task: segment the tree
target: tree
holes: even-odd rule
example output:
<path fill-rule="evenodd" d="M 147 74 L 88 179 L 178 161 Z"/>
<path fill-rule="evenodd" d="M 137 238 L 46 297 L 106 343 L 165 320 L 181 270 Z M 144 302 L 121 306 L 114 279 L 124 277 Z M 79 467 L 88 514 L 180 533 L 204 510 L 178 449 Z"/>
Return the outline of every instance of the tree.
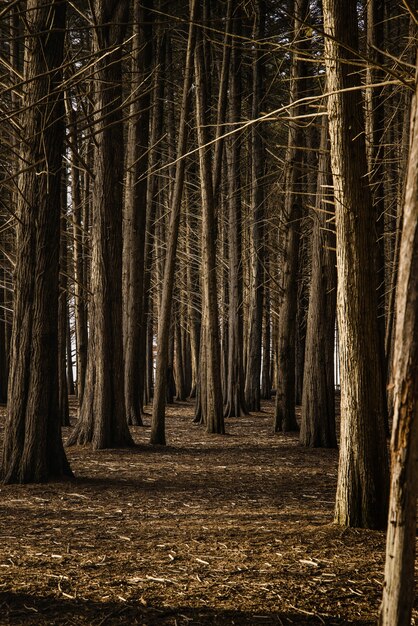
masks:
<path fill-rule="evenodd" d="M 68 440 L 67 445 L 92 443 L 93 449 L 131 445 L 133 441 L 128 428 L 125 411 L 122 327 L 122 191 L 123 169 L 122 84 L 121 48 L 128 18 L 128 3 L 118 0 L 95 0 L 92 5 L 94 25 L 93 39 L 96 62 L 94 85 L 94 130 L 95 134 L 94 167 L 95 173 L 92 210 L 91 310 L 89 322 L 90 330 L 85 388 L 78 422 Z"/>
<path fill-rule="evenodd" d="M 72 476 L 62 443 L 58 395 L 58 312 L 61 191 L 63 143 L 64 139 L 62 81 L 62 68 L 66 3 L 59 0 L 28 0 L 26 8 L 25 55 L 24 73 L 25 93 L 20 122 L 22 137 L 19 155 L 21 172 L 19 182 L 16 234 L 16 263 L 14 277 L 14 307 L 7 417 L 6 421 L 1 475 L 4 483 L 38 482 Z"/>
<path fill-rule="evenodd" d="M 284 235 L 285 253 L 282 281 L 283 293 L 279 314 L 279 323 L 277 353 L 278 367 L 275 413 L 275 431 L 298 431 L 295 412 L 296 394 L 295 376 L 296 362 L 295 353 L 297 306 L 297 285 L 300 233 L 300 220 L 302 215 L 301 175 L 303 135 L 301 124 L 297 120 L 289 122 L 288 143 L 285 166 L 285 204 L 284 209 L 285 231 Z M 303 58 L 304 38 L 303 34 L 309 9 L 307 0 L 294 0 L 294 37 L 296 41 L 292 57 L 291 76 L 290 103 L 296 103 L 291 107 L 292 116 L 300 115 L 304 108 L 296 102 L 304 95 L 305 85 L 305 65 Z"/>
<path fill-rule="evenodd" d="M 156 371 L 150 443 L 165 445 L 165 415 L 167 376 L 167 370 L 169 362 L 169 347 L 171 316 L 172 298 L 173 294 L 177 247 L 180 221 L 180 213 L 183 191 L 185 168 L 185 160 L 184 155 L 186 151 L 188 133 L 187 120 L 190 109 L 191 101 L 190 89 L 192 82 L 194 46 L 195 40 L 195 16 L 197 0 L 192 0 L 190 8 L 190 22 L 186 58 L 177 149 L 177 160 L 176 164 L 174 186 L 172 191 L 170 221 L 168 238 L 158 325 Z"/>
<path fill-rule="evenodd" d="M 224 424 L 220 361 L 219 323 L 218 314 L 216 266 L 216 233 L 215 210 L 210 152 L 208 146 L 208 120 L 206 114 L 208 104 L 205 80 L 206 67 L 204 62 L 202 33 L 198 33 L 195 52 L 195 68 L 196 80 L 195 101 L 197 128 L 197 136 L 199 151 L 199 164 L 201 184 L 202 225 L 202 331 L 204 347 L 200 352 L 200 400 L 202 408 L 202 420 L 205 424 L 208 432 L 221 434 L 225 432 Z"/>
<path fill-rule="evenodd" d="M 416 504 L 418 492 L 418 480 L 416 471 L 418 460 L 418 76 L 417 72 L 414 98 L 411 109 L 410 140 L 410 150 L 405 199 L 397 290 L 396 333 L 393 364 L 394 388 L 394 416 L 391 445 L 392 457 L 392 467 L 385 570 L 385 580 L 379 622 L 381 626 L 402 626 L 410 624 L 414 597 L 414 580 L 416 525 Z"/>
<path fill-rule="evenodd" d="M 142 3 L 134 1 L 134 19 L 131 73 L 131 100 L 126 151 L 126 164 L 125 197 L 123 231 L 124 355 L 125 377 L 125 399 L 128 424 L 142 425 L 141 414 L 145 359 L 141 358 L 144 346 L 141 336 L 145 333 L 143 308 L 144 294 L 144 260 L 147 193 L 147 181 L 150 104 L 150 69 L 152 57 L 152 0 Z"/>
<path fill-rule="evenodd" d="M 305 446 L 318 447 L 336 447 L 335 413 L 334 362 L 335 308 L 336 304 L 335 234 L 331 231 L 331 221 L 334 216 L 327 201 L 330 184 L 330 166 L 327 122 L 323 120 L 321 130 L 321 139 L 318 166 L 316 205 L 312 215 L 313 223 L 311 239 L 311 274 L 307 328 L 301 416 L 300 442 Z"/>
<path fill-rule="evenodd" d="M 255 42 L 252 49 L 252 95 L 251 114 L 252 120 L 250 140 L 251 148 L 251 197 L 250 201 L 253 221 L 252 233 L 253 237 L 253 247 L 251 261 L 251 283 L 247 356 L 245 379 L 245 394 L 246 408 L 251 411 L 260 411 L 261 344 L 262 340 L 263 268 L 264 242 L 264 204 L 265 200 L 263 184 L 265 149 L 262 136 L 261 123 L 256 124 L 256 120 L 260 117 L 263 89 L 263 60 L 261 52 L 261 45 L 264 35 L 266 8 L 264 0 L 257 0 L 253 6 L 253 27 L 252 38 Z"/>
<path fill-rule="evenodd" d="M 358 75 L 352 57 L 358 47 L 357 4 L 354 0 L 324 0 L 325 59 L 327 80 L 331 159 L 335 198 L 338 289 L 337 294 L 341 389 L 341 424 L 340 453 L 335 518 L 336 522 L 342 525 L 376 528 L 385 528 L 387 517 L 388 479 L 388 464 L 382 405 L 382 369 L 380 365 L 377 319 L 375 260 L 374 214 L 368 181 L 364 134 L 363 106 Z"/>

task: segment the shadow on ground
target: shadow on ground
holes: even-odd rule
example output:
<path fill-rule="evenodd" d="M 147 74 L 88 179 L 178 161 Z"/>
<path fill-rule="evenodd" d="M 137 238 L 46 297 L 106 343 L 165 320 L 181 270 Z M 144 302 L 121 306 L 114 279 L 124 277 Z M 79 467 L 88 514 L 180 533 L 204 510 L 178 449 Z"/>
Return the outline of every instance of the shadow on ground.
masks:
<path fill-rule="evenodd" d="M 256 613 L 216 609 L 209 607 L 192 608 L 188 607 L 160 607 L 144 606 L 139 602 L 102 603 L 83 599 L 61 599 L 53 597 L 37 597 L 29 594 L 9 593 L 0 593 L 0 623 L 18 625 L 52 625 L 63 626 L 73 624 L 87 624 L 94 626 L 123 624 L 128 625 L 155 626 L 160 625 L 164 626 L 235 625 L 239 626 L 280 625 L 317 626 L 315 625 L 339 626 L 352 624 L 358 626 L 367 626 L 374 622 L 362 620 L 350 621 L 333 617 L 297 614 L 293 613 Z"/>

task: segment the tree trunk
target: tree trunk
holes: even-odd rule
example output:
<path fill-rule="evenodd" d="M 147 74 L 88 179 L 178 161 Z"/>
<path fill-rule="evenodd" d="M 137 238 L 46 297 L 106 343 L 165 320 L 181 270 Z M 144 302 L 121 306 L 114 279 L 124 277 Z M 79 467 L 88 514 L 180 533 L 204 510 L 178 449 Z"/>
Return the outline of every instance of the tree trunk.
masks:
<path fill-rule="evenodd" d="M 264 240 L 264 198 L 263 185 L 264 163 L 264 147 L 261 132 L 261 125 L 254 122 L 260 115 L 260 111 L 263 88 L 263 76 L 262 55 L 259 46 L 264 36 L 265 6 L 264 0 L 258 0 L 254 5 L 254 23 L 252 36 L 255 42 L 253 46 L 252 75 L 252 109 L 251 114 L 253 122 L 251 128 L 251 148 L 252 152 L 251 181 L 251 208 L 253 220 L 253 245 L 251 265 L 251 284 L 248 339 L 245 384 L 245 394 L 246 408 L 250 411 L 260 411 L 260 403 L 261 345 L 262 339 L 263 268 Z"/>
<path fill-rule="evenodd" d="M 289 124 L 288 144 L 285 167 L 285 186 L 286 190 L 284 211 L 285 219 L 285 255 L 282 284 L 283 294 L 279 314 L 277 365 L 278 369 L 277 388 L 275 408 L 275 431 L 298 431 L 298 426 L 295 413 L 296 353 L 297 286 L 300 234 L 300 220 L 302 212 L 300 189 L 301 185 L 301 148 L 303 144 L 303 136 L 300 122 L 291 122 Z M 305 40 L 304 25 L 309 9 L 307 0 L 294 0 L 294 36 L 295 40 L 291 71 L 290 102 L 295 103 L 305 93 L 305 67 L 300 53 L 304 45 L 300 42 Z M 299 115 L 302 111 L 301 104 L 295 104 L 291 110 L 292 115 Z"/>
<path fill-rule="evenodd" d="M 94 51 L 97 56 L 95 80 L 95 144 L 94 163 L 95 177 L 93 193 L 91 284 L 92 295 L 86 380 L 79 420 L 68 440 L 68 445 L 92 443 L 93 450 L 134 444 L 128 428 L 125 411 L 122 324 L 122 194 L 123 168 L 122 88 L 121 47 L 128 17 L 127 4 L 121 0 L 95 0 L 93 4 L 94 30 Z M 115 47 L 111 54 L 103 55 L 111 46 Z"/>
<path fill-rule="evenodd" d="M 385 101 L 384 86 L 366 90 L 366 129 L 368 153 L 368 167 L 370 187 L 375 214 L 376 228 L 375 263 L 377 278 L 377 300 L 380 361 L 382 369 L 382 376 L 384 383 L 387 378 L 387 356 L 385 352 L 386 301 L 385 262 L 385 203 L 384 178 L 385 142 L 384 138 L 385 122 Z M 367 83 L 372 84 L 383 83 L 385 79 L 385 71 L 378 66 L 384 66 L 384 56 L 381 51 L 384 47 L 384 27 L 385 23 L 384 6 L 384 0 L 369 0 L 367 4 L 367 54 L 369 62 L 367 68 Z M 385 383 L 382 387 L 383 396 L 382 401 L 386 431 L 389 432 L 387 407 L 386 387 Z"/>
<path fill-rule="evenodd" d="M 331 160 L 335 197 L 337 242 L 337 270 L 338 276 L 337 305 L 339 336 L 341 391 L 341 436 L 335 521 L 342 525 L 384 529 L 387 520 L 388 464 L 382 405 L 382 372 L 380 366 L 376 295 L 374 213 L 367 178 L 367 167 L 364 136 L 363 104 L 360 91 L 341 91 L 360 84 L 359 76 L 351 61 L 351 56 L 358 47 L 356 0 L 324 0 L 325 53 L 328 91 L 328 110 L 331 150 Z"/>
<path fill-rule="evenodd" d="M 62 176 L 61 195 L 61 201 L 62 211 L 60 223 L 60 257 L 59 290 L 58 315 L 58 371 L 59 403 L 60 421 L 62 426 L 68 426 L 70 423 L 69 414 L 68 391 L 67 362 L 67 329 L 69 325 L 67 299 L 68 301 L 67 251 L 66 214 L 67 178 L 66 173 Z"/>
<path fill-rule="evenodd" d="M 177 157 L 175 180 L 171 203 L 170 223 L 164 272 L 162 293 L 158 326 L 156 372 L 150 442 L 154 444 L 165 444 L 165 415 L 166 393 L 166 375 L 168 363 L 171 314 L 177 246 L 180 220 L 180 213 L 183 190 L 185 163 L 184 155 L 186 151 L 188 130 L 187 126 L 191 100 L 190 90 L 192 82 L 193 58 L 194 49 L 196 0 L 192 0 L 190 10 L 190 21 L 183 88 L 182 102 L 178 136 Z"/>
<path fill-rule="evenodd" d="M 28 0 L 26 15 L 25 68 L 25 94 L 22 108 L 21 127 L 20 168 L 16 254 L 14 315 L 11 345 L 11 366 L 1 474 L 5 483 L 39 482 L 72 475 L 62 444 L 58 397 L 58 323 L 60 199 L 64 132 L 63 117 L 64 109 L 61 89 L 63 49 L 65 24 L 65 2 L 47 0 Z"/>
<path fill-rule="evenodd" d="M 406 189 L 397 290 L 397 301 L 396 334 L 393 365 L 394 377 L 394 417 L 391 446 L 392 456 L 392 469 L 385 569 L 385 580 L 379 624 L 383 626 L 405 626 L 410 624 L 414 598 L 414 577 L 416 530 L 416 506 L 418 491 L 417 467 L 418 459 L 418 77 L 417 73 L 415 94 L 411 110 L 411 141 Z"/>
<path fill-rule="evenodd" d="M 83 230 L 88 226 L 82 222 L 82 202 L 80 172 L 82 165 L 79 158 L 79 149 L 77 115 L 71 104 L 70 95 L 67 91 L 65 99 L 69 138 L 71 147 L 71 187 L 73 234 L 73 260 L 74 282 L 74 304 L 76 352 L 77 395 L 79 406 L 81 406 L 83 396 L 87 361 L 88 330 L 87 325 L 87 294 L 84 269 L 84 258 L 86 251 L 83 245 L 85 237 Z"/>
<path fill-rule="evenodd" d="M 328 124 L 322 121 L 320 150 L 318 164 L 318 175 L 316 201 L 316 208 L 312 216 L 313 221 L 311 261 L 311 279 L 307 327 L 304 377 L 302 403 L 300 441 L 304 446 L 336 448 L 334 370 L 334 342 L 336 295 L 335 242 L 335 234 L 331 230 L 331 223 L 334 216 L 327 201 L 330 197 L 330 167 L 328 139 Z"/>
<path fill-rule="evenodd" d="M 242 222 L 240 176 L 240 147 L 241 137 L 234 134 L 228 139 L 226 149 L 227 158 L 228 202 L 228 285 L 229 289 L 228 300 L 228 364 L 227 364 L 225 417 L 241 416 L 247 414 L 245 399 L 245 381 L 243 363 L 243 286 L 241 245 L 242 239 Z M 232 44 L 225 42 L 226 47 L 232 46 L 229 99 L 229 121 L 231 125 L 228 130 L 234 130 L 241 119 L 241 61 L 239 47 L 236 43 L 235 37 L 240 36 L 239 19 L 243 17 L 239 13 L 234 15 L 234 23 Z"/>
<path fill-rule="evenodd" d="M 126 152 L 126 171 L 123 234 L 123 276 L 125 391 L 126 415 L 129 424 L 142 425 L 141 417 L 144 381 L 144 359 L 140 356 L 144 345 L 145 323 L 143 308 L 144 292 L 145 233 L 147 198 L 147 180 L 149 132 L 150 89 L 152 50 L 152 18 L 153 0 L 142 3 L 136 0 L 134 6 L 133 41 L 131 71 L 131 95 L 132 101 L 129 112 L 130 116 Z"/>
<path fill-rule="evenodd" d="M 203 313 L 202 318 L 205 343 L 205 350 L 201 352 L 200 359 L 201 400 L 203 420 L 209 433 L 217 433 L 221 434 L 225 432 L 223 413 L 223 406 L 220 359 L 219 325 L 217 295 L 216 254 L 216 226 L 210 148 L 206 147 L 208 140 L 207 97 L 205 79 L 205 69 L 203 51 L 203 42 L 201 34 L 196 43 L 195 56 L 195 64 L 196 82 L 195 99 L 200 172 L 202 212 L 202 297 Z"/>

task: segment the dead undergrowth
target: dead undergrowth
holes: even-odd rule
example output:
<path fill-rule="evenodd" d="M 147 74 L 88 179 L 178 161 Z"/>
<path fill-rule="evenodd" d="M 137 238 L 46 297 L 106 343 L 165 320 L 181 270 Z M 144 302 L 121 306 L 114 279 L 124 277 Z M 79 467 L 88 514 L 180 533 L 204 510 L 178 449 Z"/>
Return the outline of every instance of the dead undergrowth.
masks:
<path fill-rule="evenodd" d="M 218 624 L 255 625 L 284 624 L 374 624 L 380 600 L 384 554 L 384 533 L 337 528 L 332 522 L 338 452 L 300 448 L 296 435 L 272 434 L 272 405 L 267 402 L 262 413 L 227 421 L 227 436 L 207 435 L 202 428 L 191 424 L 192 404 L 178 403 L 167 410 L 168 447 L 148 446 L 149 428 L 133 428 L 137 448 L 92 453 L 88 448 L 75 447 L 67 450 L 76 478 L 74 482 L 44 485 L 0 486 L 0 624 L 103 624 L 178 625 Z"/>

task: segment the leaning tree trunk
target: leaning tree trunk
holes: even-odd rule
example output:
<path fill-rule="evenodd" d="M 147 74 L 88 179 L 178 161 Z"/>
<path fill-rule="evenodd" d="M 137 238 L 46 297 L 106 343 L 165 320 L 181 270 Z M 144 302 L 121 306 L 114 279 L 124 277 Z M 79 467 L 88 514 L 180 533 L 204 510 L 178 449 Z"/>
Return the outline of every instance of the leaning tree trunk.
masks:
<path fill-rule="evenodd" d="M 338 275 L 337 306 L 339 338 L 341 390 L 341 436 L 335 520 L 342 525 L 384 529 L 387 520 L 388 464 L 382 405 L 382 372 L 380 364 L 377 319 L 375 260 L 374 212 L 367 180 L 367 168 L 364 135 L 363 103 L 360 89 L 347 92 L 347 88 L 360 87 L 359 75 L 350 58 L 358 47 L 356 0 L 324 0 L 325 53 L 328 93 L 328 112 L 330 133 L 331 159 L 335 198 L 337 245 L 337 271 Z"/>
<path fill-rule="evenodd" d="M 184 155 L 186 151 L 188 130 L 187 126 L 191 100 L 190 90 L 192 82 L 194 46 L 195 36 L 195 24 L 196 0 L 192 0 L 190 10 L 190 21 L 183 88 L 182 102 L 178 136 L 177 157 L 174 186 L 172 194 L 170 222 L 164 271 L 163 284 L 158 324 L 156 370 L 150 442 L 154 444 L 165 444 L 166 375 L 169 358 L 169 346 L 172 300 L 173 294 L 177 247 L 180 222 L 180 212 L 183 193 L 185 166 Z"/>
<path fill-rule="evenodd" d="M 62 93 L 61 89 L 63 49 L 65 24 L 65 3 L 58 0 L 28 0 L 26 15 L 25 65 L 24 69 L 25 93 L 20 124 L 22 139 L 20 150 L 21 170 L 19 185 L 16 254 L 14 315 L 11 345 L 11 366 L 1 476 L 6 483 L 38 482 L 72 475 L 62 444 L 58 396 L 58 323 L 59 255 L 62 159 L 64 135 Z"/>
<path fill-rule="evenodd" d="M 385 568 L 385 581 L 379 622 L 381 626 L 405 626 L 410 624 L 414 598 L 414 577 L 416 530 L 416 506 L 418 491 L 417 465 L 418 461 L 418 77 L 417 73 L 416 88 L 411 111 L 411 144 L 406 189 L 397 289 L 397 303 L 396 334 L 393 365 L 394 377 L 394 417 L 391 446 L 392 454 L 392 470 Z"/>
<path fill-rule="evenodd" d="M 324 121 L 322 122 L 316 201 L 316 209 L 313 213 L 311 264 L 311 277 L 307 326 L 301 417 L 300 441 L 304 446 L 336 448 L 334 369 L 334 339 L 336 304 L 335 234 L 331 230 L 331 223 L 334 213 L 329 208 L 330 169 L 328 139 L 328 124 Z"/>
<path fill-rule="evenodd" d="M 95 107 L 95 142 L 94 165 L 95 175 L 92 205 L 91 315 L 86 378 L 82 404 L 78 421 L 68 440 L 68 445 L 92 443 L 93 449 L 132 445 L 133 441 L 128 428 L 125 412 L 122 325 L 122 194 L 123 168 L 122 85 L 121 48 L 128 16 L 128 4 L 120 0 L 96 0 L 93 4 L 95 24 L 94 35 L 94 50 L 97 56 L 94 87 Z M 108 51 L 113 47 L 112 53 L 104 55 L 103 51 Z"/>

